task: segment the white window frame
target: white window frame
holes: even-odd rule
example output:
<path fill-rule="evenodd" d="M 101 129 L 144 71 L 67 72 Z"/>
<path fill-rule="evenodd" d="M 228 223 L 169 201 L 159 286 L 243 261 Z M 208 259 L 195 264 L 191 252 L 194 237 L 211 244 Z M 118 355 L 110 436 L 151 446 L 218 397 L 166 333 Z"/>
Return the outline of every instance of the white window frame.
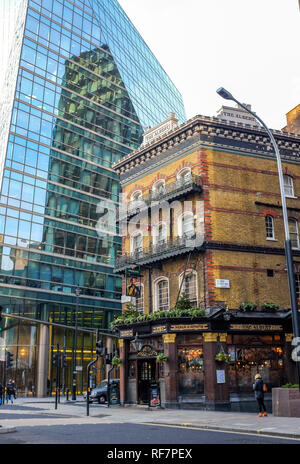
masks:
<path fill-rule="evenodd" d="M 131 234 L 130 239 L 130 250 L 131 254 L 138 253 L 136 252 L 141 252 L 143 249 L 143 234 L 141 231 L 135 231 L 135 232 Z M 139 235 L 140 237 L 141 235 L 141 244 L 142 246 L 140 247 L 135 248 L 135 241 Z"/>
<path fill-rule="evenodd" d="M 161 244 L 166 243 L 168 239 L 168 230 L 167 225 L 165 222 L 161 222 L 153 229 L 155 233 L 154 232 L 153 239 L 153 244 L 157 246 Z M 161 227 L 164 227 L 166 232 L 165 237 L 163 240 L 159 240 L 159 231 Z"/>
<path fill-rule="evenodd" d="M 155 303 L 154 307 L 154 311 L 164 311 L 169 310 L 170 306 L 170 300 L 169 283 L 169 279 L 166 277 L 160 277 L 154 281 L 154 299 Z M 167 284 L 167 299 L 166 304 L 159 305 L 159 286 L 162 282 L 166 282 Z"/>
<path fill-rule="evenodd" d="M 142 192 L 141 190 L 135 190 L 131 195 L 130 200 L 128 206 L 128 210 L 134 210 L 137 206 L 141 205 L 143 201 Z"/>
<path fill-rule="evenodd" d="M 185 217 L 189 216 L 192 218 L 193 222 L 193 234 L 189 234 L 185 236 L 188 238 L 189 238 L 195 235 L 196 231 L 195 228 L 194 213 L 191 211 L 187 211 L 180 215 L 178 219 L 178 225 L 177 223 L 178 229 L 178 235 L 179 237 L 183 237 L 184 235 L 184 221 Z"/>
<path fill-rule="evenodd" d="M 131 194 L 130 201 L 133 202 L 139 201 L 142 200 L 142 192 L 141 190 L 137 190 L 135 191 Z"/>
<path fill-rule="evenodd" d="M 266 240 L 275 240 L 274 222 L 274 217 L 269 214 L 265 216 L 265 226 L 266 236 Z M 267 220 L 271 220 L 271 230 L 267 223 Z M 268 227 L 272 232 L 272 236 L 268 236 Z"/>
<path fill-rule="evenodd" d="M 285 174 L 283 175 L 284 185 L 284 192 L 285 196 L 291 198 L 295 198 L 294 191 L 294 184 L 293 177 L 289 175 Z"/>
<path fill-rule="evenodd" d="M 165 181 L 164 179 L 160 179 L 153 184 L 152 189 L 152 194 L 154 198 L 159 195 L 164 193 L 166 188 Z"/>
<path fill-rule="evenodd" d="M 192 176 L 191 168 L 187 167 L 185 167 L 178 172 L 177 177 L 177 181 L 182 184 L 184 184 L 191 180 Z"/>
<path fill-rule="evenodd" d="M 194 307 L 194 302 L 196 307 L 198 306 L 199 297 L 198 292 L 198 276 L 197 271 L 193 270 L 188 270 L 190 271 L 186 271 L 186 273 L 183 272 L 179 277 L 179 289 L 181 286 L 181 290 L 180 295 L 184 294 L 182 293 L 186 293 L 185 290 L 185 284 L 186 283 L 182 282 L 184 277 L 186 280 L 186 278 L 192 275 L 195 276 L 195 283 L 196 287 L 195 289 L 196 299 L 192 300 L 190 300 Z"/>
<path fill-rule="evenodd" d="M 144 284 L 142 283 L 139 285 L 138 286 L 140 290 L 140 297 L 138 298 L 136 298 L 136 304 L 135 302 L 136 308 L 141 314 L 143 314 L 145 309 L 144 302 Z M 141 300 L 141 307 L 139 307 L 139 305 L 138 301 Z"/>
<path fill-rule="evenodd" d="M 298 225 L 298 221 L 294 218 L 290 217 L 288 218 L 288 222 L 290 237 L 292 245 L 292 248 L 297 249 L 299 249 L 299 240 Z M 297 241 L 297 245 L 296 247 L 293 243 L 292 235 L 294 235 L 296 237 Z M 290 226 L 292 222 L 295 226 L 295 230 L 293 233 L 293 231 L 291 232 Z"/>

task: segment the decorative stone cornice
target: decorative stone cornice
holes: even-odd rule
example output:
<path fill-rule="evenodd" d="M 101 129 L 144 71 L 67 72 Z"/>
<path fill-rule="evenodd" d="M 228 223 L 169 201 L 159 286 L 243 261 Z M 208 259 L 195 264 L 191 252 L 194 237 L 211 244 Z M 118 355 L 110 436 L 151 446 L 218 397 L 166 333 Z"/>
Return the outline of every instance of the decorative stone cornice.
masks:
<path fill-rule="evenodd" d="M 124 176 L 132 170 L 167 152 L 177 146 L 180 151 L 180 145 L 186 143 L 190 139 L 194 138 L 198 140 L 199 145 L 210 148 L 261 155 L 271 159 L 275 159 L 272 144 L 264 128 L 251 126 L 243 123 L 228 122 L 217 118 L 198 115 L 177 127 L 154 142 L 145 146 L 142 146 L 125 157 L 112 166 L 120 176 Z M 283 160 L 289 161 L 300 162 L 300 135 L 275 130 L 271 130 L 276 140 Z"/>

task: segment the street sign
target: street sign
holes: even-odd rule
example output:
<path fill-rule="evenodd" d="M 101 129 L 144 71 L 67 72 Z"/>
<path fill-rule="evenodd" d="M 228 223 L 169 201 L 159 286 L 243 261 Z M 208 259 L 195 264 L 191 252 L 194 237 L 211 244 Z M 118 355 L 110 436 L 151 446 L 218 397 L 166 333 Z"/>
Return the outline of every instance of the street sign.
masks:
<path fill-rule="evenodd" d="M 215 287 L 218 288 L 230 288 L 230 281 L 225 279 L 215 279 Z"/>

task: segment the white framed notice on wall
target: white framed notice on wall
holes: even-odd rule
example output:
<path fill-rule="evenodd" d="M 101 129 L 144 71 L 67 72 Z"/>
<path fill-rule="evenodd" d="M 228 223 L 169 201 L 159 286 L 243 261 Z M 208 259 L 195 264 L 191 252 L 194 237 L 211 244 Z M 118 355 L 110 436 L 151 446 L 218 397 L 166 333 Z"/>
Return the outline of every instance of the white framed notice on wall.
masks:
<path fill-rule="evenodd" d="M 215 287 L 218 288 L 230 288 L 230 281 L 225 279 L 215 279 Z"/>
<path fill-rule="evenodd" d="M 225 382 L 225 370 L 218 370 L 220 369 L 216 370 L 217 378 L 217 383 L 220 384 L 224 384 Z"/>

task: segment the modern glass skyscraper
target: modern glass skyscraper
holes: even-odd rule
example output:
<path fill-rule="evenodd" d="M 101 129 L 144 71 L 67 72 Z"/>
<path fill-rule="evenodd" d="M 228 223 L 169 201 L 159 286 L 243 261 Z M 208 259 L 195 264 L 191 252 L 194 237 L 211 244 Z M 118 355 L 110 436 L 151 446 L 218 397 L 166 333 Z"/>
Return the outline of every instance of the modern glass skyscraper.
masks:
<path fill-rule="evenodd" d="M 114 205 L 118 201 L 119 181 L 110 165 L 140 145 L 144 128 L 164 121 L 170 112 L 174 112 L 181 123 L 186 119 L 181 96 L 116 0 L 13 0 L 19 6 L 13 34 L 8 35 L 10 46 L 9 65 L 4 84 L 0 121 L 0 179 L 1 187 L 0 210 L 0 297 L 4 312 L 24 315 L 37 319 L 72 325 L 77 317 L 79 326 L 106 328 L 116 311 L 120 311 L 121 279 L 113 273 L 114 259 L 121 245 L 119 237 L 109 230 L 98 235 L 95 228 L 100 217 L 96 207 L 102 199 Z M 34 366 L 31 348 L 25 352 L 22 362 L 28 372 Z M 35 345 L 39 328 L 24 336 L 23 343 L 31 347 Z M 6 332 L 6 343 L 15 344 L 16 328 Z M 78 286 L 81 293 L 78 300 L 74 293 Z M 23 341 L 18 327 L 18 345 Z"/>

